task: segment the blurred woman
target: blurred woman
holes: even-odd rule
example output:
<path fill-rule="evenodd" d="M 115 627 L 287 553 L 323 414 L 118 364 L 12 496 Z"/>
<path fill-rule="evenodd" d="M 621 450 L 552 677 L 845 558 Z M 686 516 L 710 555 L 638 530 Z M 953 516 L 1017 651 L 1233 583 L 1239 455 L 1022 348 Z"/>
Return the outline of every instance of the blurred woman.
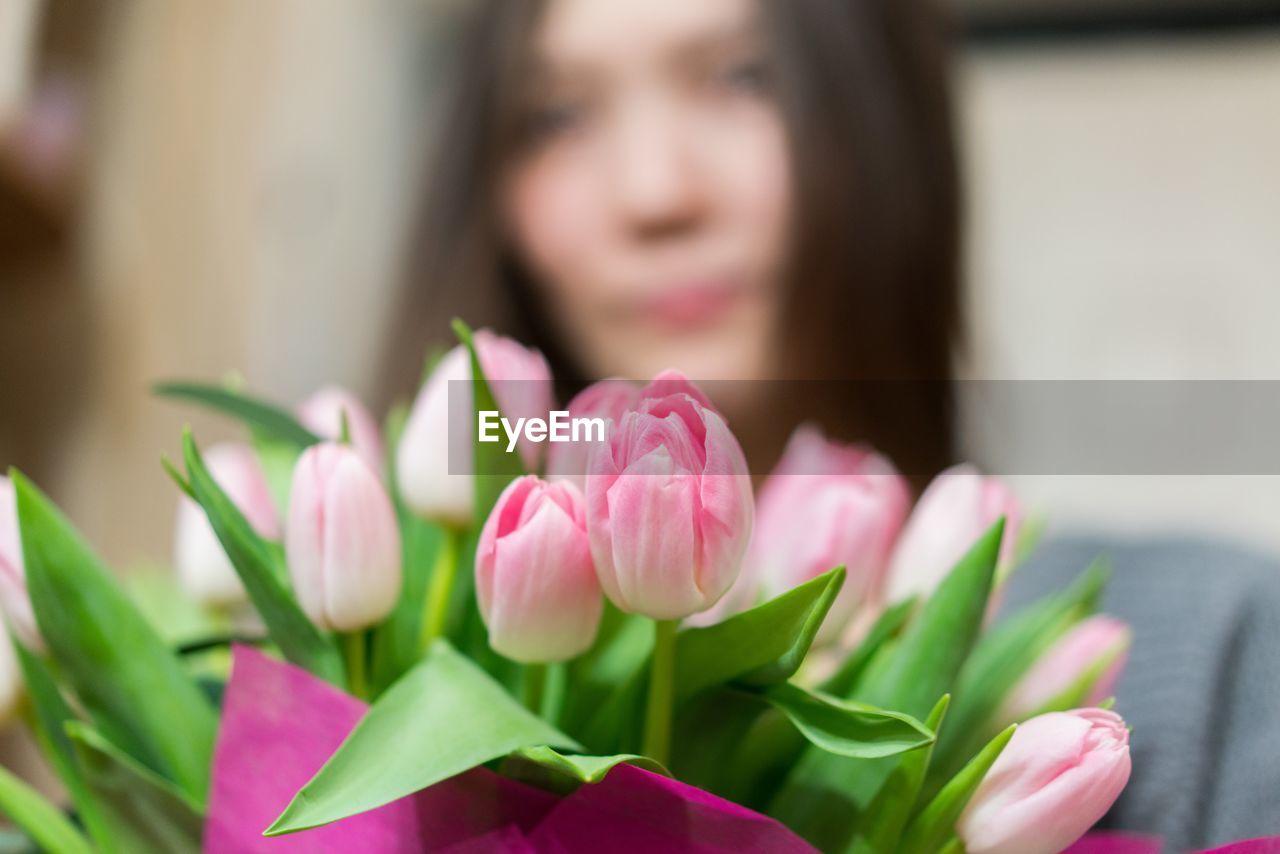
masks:
<path fill-rule="evenodd" d="M 733 415 L 786 407 L 794 419 L 734 419 L 750 456 L 767 464 L 798 419 L 816 420 L 835 435 L 870 440 L 912 474 L 930 475 L 951 461 L 951 360 L 958 324 L 958 202 L 942 21 L 930 2 L 702 0 L 698 3 L 571 0 L 514 3 L 476 2 L 454 44 L 457 75 L 427 199 L 421 257 L 396 339 L 397 391 L 410 386 L 425 341 L 448 341 L 447 320 L 455 314 L 533 343 L 546 353 L 565 392 L 601 375 L 644 378 L 673 365 L 697 380 L 910 380 L 896 385 L 850 382 L 837 394 L 793 384 L 722 385 L 719 403 Z"/>

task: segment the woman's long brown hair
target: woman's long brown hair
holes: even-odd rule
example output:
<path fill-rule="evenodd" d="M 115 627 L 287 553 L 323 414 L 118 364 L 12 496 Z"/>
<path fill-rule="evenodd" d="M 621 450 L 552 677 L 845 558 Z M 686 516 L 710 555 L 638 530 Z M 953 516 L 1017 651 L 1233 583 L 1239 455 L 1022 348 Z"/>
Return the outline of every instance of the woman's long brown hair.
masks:
<path fill-rule="evenodd" d="M 949 92 L 946 23 L 932 0 L 761 0 L 761 13 L 774 51 L 777 97 L 789 129 L 797 212 L 786 301 L 786 376 L 823 383 L 777 384 L 794 419 L 817 421 L 833 436 L 875 444 L 919 481 L 952 461 L 952 358 L 959 341 L 959 194 Z M 565 396 L 587 379 L 559 344 L 520 267 L 501 238 L 496 210 L 497 182 L 507 158 L 520 65 L 543 4 L 529 0 L 481 0 L 469 4 L 450 46 L 450 107 L 440 116 L 444 133 L 435 146 L 423 223 L 393 342 L 388 374 L 398 395 L 413 391 L 426 350 L 451 344 L 448 322 L 454 315 L 514 336 L 546 353 Z"/>

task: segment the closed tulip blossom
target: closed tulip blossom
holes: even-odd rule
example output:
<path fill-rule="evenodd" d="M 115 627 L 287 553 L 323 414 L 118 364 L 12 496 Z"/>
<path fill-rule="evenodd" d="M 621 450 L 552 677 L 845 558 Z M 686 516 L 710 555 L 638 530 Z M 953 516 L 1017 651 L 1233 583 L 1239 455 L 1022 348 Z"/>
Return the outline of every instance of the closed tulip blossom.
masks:
<path fill-rule="evenodd" d="M 826 642 L 838 636 L 858 607 L 878 600 L 890 553 L 908 510 L 910 499 L 909 487 L 887 459 L 870 450 L 829 441 L 814 427 L 802 427 L 795 432 L 780 462 L 759 492 L 755 529 L 747 553 L 743 574 L 727 599 L 734 599 L 732 611 L 749 607 L 757 596 L 769 599 L 841 565 L 846 568 L 846 580 L 823 625 L 818 640 Z"/>
<path fill-rule="evenodd" d="M 475 431 L 469 350 L 459 344 L 440 360 L 415 401 L 397 450 L 396 471 L 400 489 L 408 506 L 421 516 L 463 526 L 471 522 L 473 514 L 472 439 Z M 520 418 L 546 418 L 553 404 L 550 368 L 541 354 L 487 330 L 478 330 L 473 338 L 481 367 L 490 384 L 502 415 L 513 420 Z M 539 446 L 522 440 L 517 447 L 528 471 L 537 468 Z"/>
<path fill-rule="evenodd" d="M 301 424 L 322 439 L 337 441 L 341 439 L 344 416 L 348 428 L 350 443 L 375 471 L 382 472 L 384 465 L 384 448 L 380 429 L 377 422 L 364 404 L 350 392 L 338 386 L 325 386 L 317 391 L 299 406 L 296 413 Z"/>
<path fill-rule="evenodd" d="M 1128 731 L 1121 717 L 1108 709 L 1089 708 L 1040 715 L 1020 725 L 976 790 L 957 823 L 956 832 L 969 854 L 1057 854 L 1081 837 L 1107 812 L 1127 783 L 1131 769 Z"/>
<path fill-rule="evenodd" d="M 534 476 L 524 476 L 512 482 L 504 491 L 483 527 L 476 553 L 476 590 L 480 613 L 488 629 L 490 646 L 506 657 L 526 663 L 543 663 L 567 660 L 587 650 L 595 638 L 603 607 L 603 598 L 590 553 L 583 496 L 576 486 L 562 482 L 547 483 Z"/>
<path fill-rule="evenodd" d="M 1051 702 L 1073 688 L 1080 679 L 1093 672 L 1096 679 L 1083 701 L 1084 705 L 1096 705 L 1111 696 L 1124 667 L 1132 640 L 1131 628 L 1124 621 L 1105 615 L 1097 615 L 1080 622 L 1058 639 L 1017 684 L 1003 704 L 999 717 L 1002 722 L 1016 722 L 1041 711 Z"/>
<path fill-rule="evenodd" d="M 392 504 L 378 476 L 352 447 L 326 442 L 307 449 L 298 460 L 293 473 L 285 543 L 287 561 L 296 596 L 305 614 L 321 628 L 345 632 L 366 628 L 382 620 L 393 608 L 401 587 L 401 549 L 398 525 Z"/>
<path fill-rule="evenodd" d="M 184 497 L 180 499 L 175 529 L 174 559 L 180 584 L 194 598 L 208 605 L 225 606 L 245 601 L 247 595 L 242 583 L 213 530 L 203 509 L 191 499 Z M 213 479 L 259 535 L 271 541 L 280 538 L 280 520 L 265 474 L 252 448 L 245 444 L 227 443 L 211 447 L 203 457 Z"/>
<path fill-rule="evenodd" d="M 630 382 L 619 379 L 609 379 L 592 384 L 575 396 L 567 405 L 568 418 L 602 418 L 611 423 L 617 423 L 627 411 L 635 405 L 641 395 L 641 389 Z M 548 479 L 569 480 L 580 488 L 585 488 L 585 479 L 592 442 L 584 440 L 554 443 L 549 446 L 547 471 Z"/>
<path fill-rule="evenodd" d="M 1012 566 L 1015 546 L 1022 517 L 1020 506 L 1010 489 L 997 479 L 983 476 L 972 465 L 959 465 L 940 473 L 926 489 L 906 523 L 891 560 L 887 583 L 888 602 L 897 602 L 913 594 L 929 595 L 958 562 L 1000 517 L 1006 517 L 998 561 L 997 578 L 1002 578 Z"/>
<path fill-rule="evenodd" d="M 24 558 L 17 512 L 16 492 L 13 483 L 8 477 L 0 476 L 0 608 L 9 627 L 24 645 L 33 650 L 43 652 L 45 647 L 35 619 L 27 589 Z"/>
<path fill-rule="evenodd" d="M 743 451 L 723 419 L 696 388 L 677 373 L 661 374 L 641 395 L 639 402 L 614 425 L 606 442 L 592 448 L 587 485 L 588 530 L 599 579 L 606 594 L 621 610 L 661 620 L 677 620 L 712 607 L 734 583 L 750 535 L 754 513 L 751 485 Z"/>

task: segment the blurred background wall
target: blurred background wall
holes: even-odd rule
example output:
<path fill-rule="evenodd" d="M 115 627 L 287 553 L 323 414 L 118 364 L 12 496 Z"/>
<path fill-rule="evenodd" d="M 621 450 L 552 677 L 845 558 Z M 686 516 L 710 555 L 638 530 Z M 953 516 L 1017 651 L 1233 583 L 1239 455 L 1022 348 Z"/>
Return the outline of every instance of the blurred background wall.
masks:
<path fill-rule="evenodd" d="M 972 1 L 983 22 L 959 56 L 959 79 L 970 204 L 970 319 L 973 343 L 971 376 L 996 379 L 1280 380 L 1280 27 L 1254 3 L 1084 3 L 1068 11 L 1046 3 L 1025 3 L 1023 17 L 995 15 L 1018 4 Z M 1280 476 L 1054 476 L 1013 478 L 1030 503 L 1048 510 L 1054 527 L 1087 527 L 1134 534 L 1179 532 L 1231 536 L 1280 550 Z M 1003 452 L 972 418 L 967 441 L 976 457 L 998 466 Z"/>
<path fill-rule="evenodd" d="M 148 397 L 153 381 L 175 376 L 215 379 L 237 371 L 257 393 L 293 403 L 327 380 L 373 395 L 390 293 L 398 285 L 430 116 L 430 80 L 447 43 L 442 0 L 224 0 L 2 0 L 0 21 L 0 463 L 15 463 L 44 483 L 116 565 L 166 560 L 175 493 L 157 463 L 162 452 L 174 457 L 181 424 L 193 421 L 203 442 L 228 434 L 226 424 Z M 970 376 L 1001 379 L 1280 378 L 1280 112 L 1280 14 L 1273 4 L 1236 0 L 1094 0 L 1066 5 L 1043 0 L 957 0 L 957 79 L 970 207 Z M 1045 477 L 1017 477 L 1030 502 L 1048 513 L 1057 529 L 1097 525 L 1132 533 L 1191 529 L 1243 538 L 1280 550 L 1280 479 L 1257 477 Z M 971 417 L 965 445 L 977 459 L 998 466 L 1002 450 Z"/>

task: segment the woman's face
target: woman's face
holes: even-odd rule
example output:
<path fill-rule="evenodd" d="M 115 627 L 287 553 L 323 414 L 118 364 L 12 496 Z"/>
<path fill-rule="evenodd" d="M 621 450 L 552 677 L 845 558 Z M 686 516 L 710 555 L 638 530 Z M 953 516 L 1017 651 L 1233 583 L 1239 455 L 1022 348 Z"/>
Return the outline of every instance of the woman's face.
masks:
<path fill-rule="evenodd" d="M 644 379 L 673 366 L 695 379 L 766 378 L 775 364 L 780 281 L 790 210 L 789 163 L 781 118 L 772 97 L 770 74 L 754 1 L 744 0 L 549 0 L 532 41 L 533 66 L 523 81 L 521 140 L 503 182 L 502 205 L 506 228 L 574 356 L 594 375 Z"/>

